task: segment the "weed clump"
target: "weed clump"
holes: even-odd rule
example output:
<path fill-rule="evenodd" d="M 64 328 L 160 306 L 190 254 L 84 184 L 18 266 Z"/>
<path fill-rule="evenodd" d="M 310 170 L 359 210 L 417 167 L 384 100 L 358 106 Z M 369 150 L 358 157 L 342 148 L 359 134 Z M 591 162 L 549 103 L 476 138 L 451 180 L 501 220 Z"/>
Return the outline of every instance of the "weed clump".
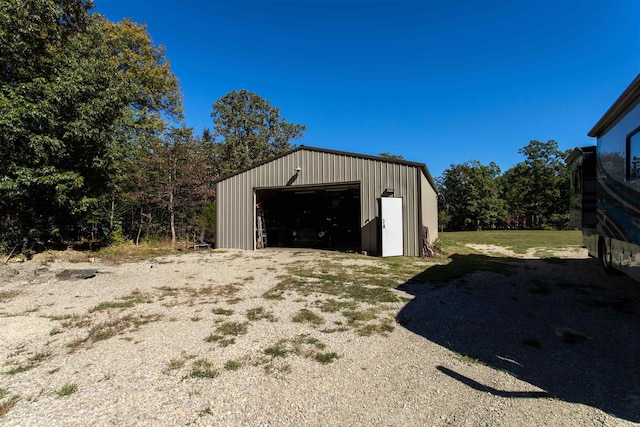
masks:
<path fill-rule="evenodd" d="M 307 309 L 302 309 L 292 317 L 292 321 L 299 323 L 308 323 L 317 326 L 324 324 L 325 322 L 324 318 Z"/>
<path fill-rule="evenodd" d="M 60 388 L 57 393 L 59 397 L 69 396 L 70 395 L 76 392 L 78 388 L 76 384 L 66 384 Z"/>
<path fill-rule="evenodd" d="M 192 378 L 214 378 L 218 376 L 219 372 L 213 368 L 213 363 L 206 359 L 203 358 L 193 361 L 192 369 L 189 375 Z"/>

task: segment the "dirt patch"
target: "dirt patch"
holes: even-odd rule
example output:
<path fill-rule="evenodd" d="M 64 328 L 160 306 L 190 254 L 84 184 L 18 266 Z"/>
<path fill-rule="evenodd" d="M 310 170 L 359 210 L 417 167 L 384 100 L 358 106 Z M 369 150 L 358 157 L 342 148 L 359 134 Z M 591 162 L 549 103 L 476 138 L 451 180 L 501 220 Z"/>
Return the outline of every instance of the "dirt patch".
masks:
<path fill-rule="evenodd" d="M 576 247 L 556 249 L 538 248 L 530 248 L 524 254 L 516 252 L 506 247 L 496 245 L 482 244 L 467 244 L 465 245 L 484 254 L 496 256 L 504 256 L 516 258 L 530 259 L 549 258 L 559 258 L 582 259 L 588 258 L 588 251 L 584 248 L 580 248 Z"/>

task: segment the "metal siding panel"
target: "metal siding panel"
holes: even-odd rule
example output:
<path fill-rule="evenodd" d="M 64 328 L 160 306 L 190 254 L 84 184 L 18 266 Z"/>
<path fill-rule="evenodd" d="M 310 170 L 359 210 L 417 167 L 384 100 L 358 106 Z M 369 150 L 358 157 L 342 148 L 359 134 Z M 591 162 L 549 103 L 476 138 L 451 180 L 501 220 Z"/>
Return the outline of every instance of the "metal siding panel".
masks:
<path fill-rule="evenodd" d="M 404 174 L 404 178 L 406 182 L 407 196 L 407 215 L 408 221 L 405 230 L 406 235 L 409 242 L 408 252 L 407 253 L 413 256 L 419 255 L 418 234 L 416 200 L 417 195 L 415 185 L 415 179 L 416 175 L 413 168 L 405 167 Z"/>
<path fill-rule="evenodd" d="M 301 173 L 293 186 L 339 182 L 360 182 L 361 225 L 362 229 L 362 249 L 372 253 L 378 252 L 377 241 L 377 200 L 387 186 L 392 185 L 396 188 L 395 196 L 404 198 L 403 214 L 405 250 L 406 255 L 415 255 L 419 253 L 420 236 L 417 232 L 422 221 L 426 224 L 431 215 L 432 205 L 427 206 L 425 199 L 431 200 L 434 196 L 427 194 L 431 188 L 427 181 L 420 190 L 416 180 L 419 176 L 426 181 L 422 173 L 416 173 L 417 168 L 407 165 L 401 165 L 375 160 L 323 152 L 299 150 L 293 153 L 257 167 L 218 183 L 217 195 L 219 203 L 218 208 L 217 239 L 220 247 L 236 247 L 246 249 L 254 249 L 254 187 L 283 187 L 293 175 L 295 167 L 301 167 Z M 423 203 L 423 218 L 419 218 L 417 203 Z"/>
<path fill-rule="evenodd" d="M 422 188 L 422 198 L 423 224 L 429 228 L 429 236 L 432 244 L 438 237 L 438 208 L 437 193 L 429 183 L 426 177 L 421 172 Z"/>

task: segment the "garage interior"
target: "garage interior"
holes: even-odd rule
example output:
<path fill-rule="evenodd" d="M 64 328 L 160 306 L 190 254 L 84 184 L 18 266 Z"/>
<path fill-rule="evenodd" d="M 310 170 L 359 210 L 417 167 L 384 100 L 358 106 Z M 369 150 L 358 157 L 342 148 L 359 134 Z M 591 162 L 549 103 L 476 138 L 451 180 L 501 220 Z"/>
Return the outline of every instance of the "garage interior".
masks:
<path fill-rule="evenodd" d="M 262 215 L 265 233 L 263 247 L 314 248 L 344 251 L 360 251 L 361 239 L 360 218 L 361 214 L 360 183 L 350 183 L 327 186 L 295 187 L 256 189 L 256 205 L 257 229 L 259 230 Z"/>

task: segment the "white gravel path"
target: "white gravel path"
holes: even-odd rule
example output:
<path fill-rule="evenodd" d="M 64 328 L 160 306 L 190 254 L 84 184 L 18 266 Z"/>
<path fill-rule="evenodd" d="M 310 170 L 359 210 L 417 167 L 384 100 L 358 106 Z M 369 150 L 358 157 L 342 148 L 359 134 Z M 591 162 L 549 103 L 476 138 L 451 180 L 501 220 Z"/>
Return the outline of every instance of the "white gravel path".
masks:
<path fill-rule="evenodd" d="M 433 426 L 570 426 L 587 425 L 626 426 L 640 422 L 640 412 L 632 408 L 607 414 L 609 407 L 548 396 L 540 385 L 458 353 L 456 343 L 447 344 L 447 330 L 440 331 L 442 339 L 432 339 L 420 329 L 395 324 L 392 332 L 361 337 L 338 313 L 322 313 L 317 305 L 326 295 L 289 293 L 281 300 L 266 299 L 263 295 L 287 276 L 287 267 L 318 265 L 334 255 L 321 252 L 265 251 L 205 251 L 143 262 L 114 265 L 97 259 L 95 263 L 40 262 L 5 267 L 0 276 L 0 409 L 0 426 L 107 426 L 111 425 L 320 426 L 354 425 Z M 380 304 L 379 319 L 391 319 L 424 295 L 411 291 L 395 291 L 403 302 Z M 235 342 L 223 347 L 219 341 L 207 340 L 223 322 L 247 323 L 246 333 L 234 336 Z M 300 351 L 273 358 L 263 351 L 284 339 L 290 350 L 297 338 Z M 291 318 L 305 307 L 324 318 L 324 325 L 292 322 Z M 57 276 L 64 270 L 96 269 L 94 278 L 63 280 Z M 367 266 L 379 264 L 375 258 L 352 256 L 338 262 Z M 192 374 L 198 360 L 209 361 L 212 378 Z M 451 284 L 431 291 L 445 304 L 448 293 L 461 291 Z M 257 307 L 273 316 L 249 322 L 246 312 Z M 119 328 L 111 338 L 93 340 L 109 323 Z M 334 352 L 338 358 L 324 365 L 313 358 L 317 354 Z M 132 307 L 95 309 L 102 303 L 120 303 L 131 300 Z M 484 272 L 481 280 L 495 281 L 506 276 Z M 65 385 L 77 387 L 70 395 L 59 395 Z M 239 362 L 239 369 L 224 368 L 229 361 Z M 420 309 L 420 322 L 426 322 L 430 314 Z M 637 405 L 634 395 L 629 393 L 629 405 Z"/>

